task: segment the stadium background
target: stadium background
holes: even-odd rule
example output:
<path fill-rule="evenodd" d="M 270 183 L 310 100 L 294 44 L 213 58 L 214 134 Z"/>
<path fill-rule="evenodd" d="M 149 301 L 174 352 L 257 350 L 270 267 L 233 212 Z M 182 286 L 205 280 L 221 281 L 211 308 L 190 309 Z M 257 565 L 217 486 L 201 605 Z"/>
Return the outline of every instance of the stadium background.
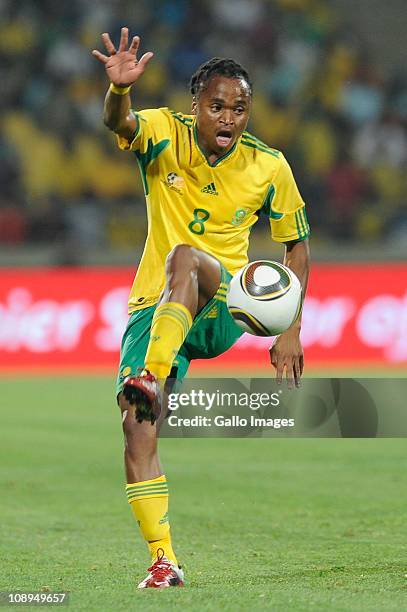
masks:
<path fill-rule="evenodd" d="M 144 241 L 146 225 L 142 185 L 132 158 L 116 150 L 113 137 L 102 124 L 101 111 L 107 84 L 103 68 L 89 55 L 92 48 L 101 48 L 100 33 L 108 30 L 116 41 L 123 24 L 142 37 L 142 48 L 156 53 L 134 94 L 137 107 L 167 105 L 181 111 L 189 111 L 188 78 L 201 62 L 214 55 L 235 57 L 249 69 L 255 86 L 251 131 L 287 155 L 309 210 L 313 264 L 302 333 L 307 375 L 405 376 L 407 356 L 407 184 L 407 77 L 404 53 L 406 14 L 403 0 L 191 0 L 59 0 L 1 0 L 0 5 L 1 134 L 0 139 L 0 372 L 1 440 L 0 455 L 2 571 L 0 589 L 71 590 L 74 610 L 125 610 L 134 594 L 133 576 L 141 577 L 146 558 L 127 515 L 122 491 L 121 434 L 112 394 L 121 333 L 126 320 L 126 297 Z M 178 548 L 185 562 L 190 585 L 181 602 L 195 609 L 256 609 L 256 597 L 264 610 L 272 600 L 274 609 L 401 609 L 405 566 L 399 543 L 407 540 L 405 519 L 405 445 L 403 441 L 279 440 L 162 440 L 162 454 L 173 493 L 172 522 Z M 194 365 L 193 375 L 265 375 L 269 372 L 265 342 L 248 337 L 219 361 Z M 271 243 L 266 220 L 260 220 L 252 234 L 251 257 L 281 258 L 281 248 Z"/>
<path fill-rule="evenodd" d="M 407 79 L 397 32 L 401 30 L 403 3 L 393 0 L 388 8 L 380 2 L 358 2 L 356 8 L 345 0 L 243 0 L 218 2 L 174 0 L 125 2 L 99 0 L 88 4 L 79 0 L 57 4 L 45 1 L 1 2 L 1 72 L 5 86 L 2 96 L 0 231 L 1 290 L 0 297 L 0 369 L 52 367 L 116 367 L 119 338 L 126 320 L 125 299 L 143 245 L 146 229 L 144 197 L 134 158 L 116 150 L 114 139 L 100 119 L 107 80 L 103 68 L 89 53 L 93 47 L 101 48 L 100 33 L 108 30 L 116 40 L 123 23 L 141 35 L 143 50 L 154 49 L 155 57 L 134 94 L 139 108 L 166 105 L 188 113 L 190 101 L 187 85 L 191 73 L 210 55 L 232 56 L 248 67 L 256 87 L 250 129 L 271 145 L 286 152 L 306 203 L 312 230 L 313 269 L 304 317 L 303 339 L 310 373 L 325 367 L 403 368 L 407 359 L 407 277 L 405 258 L 407 249 L 406 164 Z M 214 366 L 226 370 L 237 367 L 267 368 L 267 355 L 263 342 L 247 337 Z M 260 219 L 252 235 L 251 258 L 281 258 L 281 248 L 270 241 L 267 219 Z M 197 372 L 209 364 L 197 364 Z"/>

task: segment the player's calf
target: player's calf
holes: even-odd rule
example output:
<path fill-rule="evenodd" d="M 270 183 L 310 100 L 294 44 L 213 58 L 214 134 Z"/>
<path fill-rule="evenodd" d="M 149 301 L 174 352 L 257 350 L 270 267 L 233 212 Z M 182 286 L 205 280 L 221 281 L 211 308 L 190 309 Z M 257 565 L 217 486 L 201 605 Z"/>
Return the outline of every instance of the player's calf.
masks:
<path fill-rule="evenodd" d="M 149 421 L 138 422 L 135 416 L 135 407 L 128 402 L 122 392 L 119 397 L 119 404 L 122 416 L 122 426 L 124 435 L 125 447 L 125 465 L 127 481 L 132 482 L 147 480 L 159 476 L 161 472 L 157 450 L 157 434 L 156 425 L 152 426 Z"/>

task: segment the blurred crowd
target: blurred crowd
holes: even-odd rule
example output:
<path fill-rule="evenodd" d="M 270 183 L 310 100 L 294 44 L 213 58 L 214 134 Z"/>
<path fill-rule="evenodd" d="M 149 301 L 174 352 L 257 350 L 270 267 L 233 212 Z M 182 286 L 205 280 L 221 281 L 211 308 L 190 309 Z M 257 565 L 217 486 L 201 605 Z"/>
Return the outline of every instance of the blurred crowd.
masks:
<path fill-rule="evenodd" d="M 250 129 L 271 146 L 283 150 L 291 164 L 307 206 L 315 241 L 402 242 L 406 237 L 407 79 L 400 69 L 384 74 L 373 62 L 368 49 L 356 31 L 350 31 L 327 0 L 59 0 L 26 0 L 22 3 L 11 0 L 0 0 L 0 66 L 2 79 L 0 154 L 0 244 L 59 243 L 72 253 L 91 248 L 131 249 L 144 243 L 145 215 L 142 187 L 133 157 L 117 150 L 113 136 L 102 123 L 103 99 L 108 85 L 103 66 L 89 54 L 93 48 L 103 49 L 99 35 L 107 30 L 116 44 L 123 24 L 142 38 L 142 51 L 154 50 L 155 56 L 133 93 L 136 108 L 167 106 L 187 113 L 190 107 L 188 80 L 199 64 L 214 56 L 234 57 L 248 69 L 254 83 L 253 110 Z M 265 222 L 260 230 L 267 232 Z"/>

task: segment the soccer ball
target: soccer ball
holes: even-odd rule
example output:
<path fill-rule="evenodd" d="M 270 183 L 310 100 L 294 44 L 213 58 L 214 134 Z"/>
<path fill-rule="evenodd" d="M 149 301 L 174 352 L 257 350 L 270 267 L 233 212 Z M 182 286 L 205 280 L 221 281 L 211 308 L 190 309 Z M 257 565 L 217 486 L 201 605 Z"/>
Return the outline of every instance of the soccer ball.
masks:
<path fill-rule="evenodd" d="M 246 332 L 259 336 L 272 336 L 280 334 L 289 328 L 298 316 L 302 303 L 302 289 L 299 279 L 292 270 L 282 264 L 273 261 L 262 260 L 249 263 L 232 277 L 227 295 L 227 304 L 229 311 L 237 324 Z"/>

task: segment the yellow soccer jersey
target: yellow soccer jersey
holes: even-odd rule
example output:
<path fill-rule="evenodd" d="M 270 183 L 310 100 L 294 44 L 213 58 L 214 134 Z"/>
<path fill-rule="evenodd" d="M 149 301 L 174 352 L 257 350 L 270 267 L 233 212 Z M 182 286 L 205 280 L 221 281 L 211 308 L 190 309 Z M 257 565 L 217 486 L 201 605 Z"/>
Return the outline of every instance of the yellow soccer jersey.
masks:
<path fill-rule="evenodd" d="M 198 146 L 194 117 L 174 112 L 166 108 L 138 111 L 138 130 L 132 142 L 118 137 L 120 148 L 133 151 L 138 162 L 146 195 L 148 224 L 148 233 L 143 254 L 129 298 L 129 313 L 157 302 L 165 283 L 165 258 L 176 244 L 188 244 L 215 256 L 232 275 L 246 264 L 250 231 L 262 210 L 269 216 L 273 240 L 281 242 L 307 238 L 309 230 L 303 202 L 289 166 L 282 153 L 267 146 L 246 131 L 230 151 L 211 165 Z"/>

